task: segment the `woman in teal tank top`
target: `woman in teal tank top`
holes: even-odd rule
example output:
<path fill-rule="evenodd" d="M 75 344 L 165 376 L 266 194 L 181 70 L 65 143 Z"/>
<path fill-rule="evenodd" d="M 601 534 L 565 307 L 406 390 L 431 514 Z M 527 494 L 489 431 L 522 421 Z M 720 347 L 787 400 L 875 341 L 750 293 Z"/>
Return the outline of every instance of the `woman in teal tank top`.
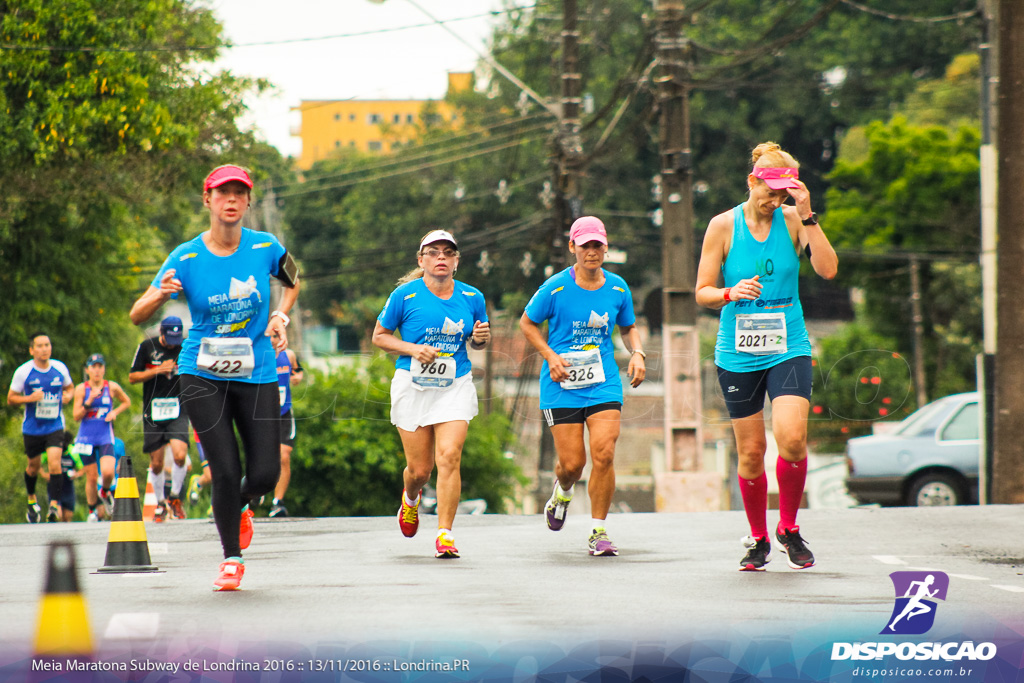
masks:
<path fill-rule="evenodd" d="M 775 536 L 793 569 L 812 567 L 815 561 L 795 522 L 806 479 L 807 429 L 811 381 L 811 350 L 798 294 L 799 257 L 805 250 L 816 273 L 827 280 L 836 277 L 838 258 L 812 210 L 809 190 L 799 179 L 798 162 L 775 143 L 765 142 L 753 149 L 748 179 L 748 200 L 711 219 L 703 243 L 695 290 L 698 305 L 721 311 L 715 358 L 722 393 L 729 411 L 737 444 L 739 484 L 751 533 L 741 541 L 747 551 L 740 563 L 740 571 L 761 571 L 769 561 L 771 546 L 767 525 L 767 480 L 764 464 L 767 442 L 763 411 L 766 393 L 772 404 L 772 428 L 780 453 L 776 465 L 780 519 Z M 791 197 L 795 206 L 783 205 Z"/>

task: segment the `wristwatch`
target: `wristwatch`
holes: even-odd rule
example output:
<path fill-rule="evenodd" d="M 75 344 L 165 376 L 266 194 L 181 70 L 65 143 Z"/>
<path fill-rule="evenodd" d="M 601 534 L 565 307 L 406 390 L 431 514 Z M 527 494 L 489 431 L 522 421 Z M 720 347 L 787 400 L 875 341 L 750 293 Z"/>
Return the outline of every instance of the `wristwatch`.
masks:
<path fill-rule="evenodd" d="M 286 327 L 290 324 L 290 318 L 283 311 L 275 310 L 270 314 L 270 318 L 277 317 L 281 318 L 283 322 Z"/>
<path fill-rule="evenodd" d="M 641 349 L 634 349 L 630 355 L 637 354 L 641 355 L 646 360 L 646 356 L 645 352 Z"/>
<path fill-rule="evenodd" d="M 816 213 L 812 212 L 809 216 L 801 221 L 804 226 L 817 225 L 818 223 L 818 218 Z"/>

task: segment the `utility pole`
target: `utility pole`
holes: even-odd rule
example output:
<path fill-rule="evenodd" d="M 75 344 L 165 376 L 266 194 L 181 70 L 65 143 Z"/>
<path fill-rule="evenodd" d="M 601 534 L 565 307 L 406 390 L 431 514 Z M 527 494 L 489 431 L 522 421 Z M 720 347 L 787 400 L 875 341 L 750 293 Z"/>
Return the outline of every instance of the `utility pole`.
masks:
<path fill-rule="evenodd" d="M 920 276 L 920 260 L 916 255 L 910 257 L 911 302 L 913 330 L 914 365 L 913 367 L 917 406 L 922 408 L 927 402 L 926 378 L 924 360 L 924 322 Z"/>
<path fill-rule="evenodd" d="M 555 216 L 551 239 L 551 264 L 555 270 L 565 266 L 567 258 L 565 237 L 573 221 L 582 214 L 583 208 L 580 180 L 583 160 L 580 113 L 582 98 L 581 77 L 578 52 L 579 40 L 577 0 L 563 0 L 563 26 L 561 34 L 561 101 L 558 129 L 555 141 Z"/>
<path fill-rule="evenodd" d="M 1020 293 L 1021 264 L 1024 260 L 1024 214 L 1020 212 L 1019 198 L 1024 185 L 1024 158 L 1017 151 L 1024 134 L 1024 8 L 1018 0 L 1000 0 L 998 10 L 998 59 L 999 65 L 997 153 L 998 157 L 997 211 L 999 228 L 997 278 L 997 343 L 995 377 L 994 445 L 991 490 L 993 503 L 1024 504 L 1024 455 L 1020 449 L 1024 439 L 1024 421 L 1020 418 L 1024 405 L 1024 322 Z"/>
<path fill-rule="evenodd" d="M 660 511 L 719 509 L 721 502 L 707 499 L 707 490 L 723 490 L 717 473 L 702 473 L 701 394 L 699 342 L 696 322 L 697 310 L 694 296 L 695 262 L 692 198 L 692 162 L 690 145 L 689 98 L 689 44 L 682 31 L 688 17 L 683 0 L 655 0 L 657 47 L 660 122 L 662 238 L 663 326 L 662 360 L 665 400 L 664 438 L 665 458 L 664 468 L 655 468 L 656 509 Z"/>
<path fill-rule="evenodd" d="M 259 203 L 262 210 L 262 229 L 274 235 L 287 248 L 283 238 L 277 207 L 277 201 L 269 180 L 264 189 L 262 198 Z M 290 315 L 291 323 L 288 330 L 288 346 L 297 352 L 301 349 L 303 327 L 301 309 L 297 298 Z"/>
<path fill-rule="evenodd" d="M 997 126 L 994 104 L 996 99 L 998 78 L 996 20 L 996 0 L 978 0 L 982 26 L 982 39 L 979 49 L 981 76 L 980 101 L 981 143 L 979 152 L 981 223 L 981 256 L 983 315 L 983 351 L 977 359 L 977 381 L 981 405 L 979 481 L 979 504 L 988 504 L 991 495 L 990 486 L 992 471 L 994 436 L 994 398 L 996 343 L 997 225 L 997 155 L 995 141 Z"/>

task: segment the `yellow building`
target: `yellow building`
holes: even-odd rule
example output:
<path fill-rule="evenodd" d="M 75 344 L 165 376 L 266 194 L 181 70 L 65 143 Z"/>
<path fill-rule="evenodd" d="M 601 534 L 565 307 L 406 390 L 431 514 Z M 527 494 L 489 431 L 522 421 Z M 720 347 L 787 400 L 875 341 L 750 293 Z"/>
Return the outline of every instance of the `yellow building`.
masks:
<path fill-rule="evenodd" d="M 298 160 L 298 167 L 306 171 L 315 163 L 346 149 L 372 153 L 387 153 L 410 141 L 414 136 L 425 106 L 431 100 L 303 100 L 299 106 L 290 108 L 301 113 L 300 131 L 292 134 L 301 138 L 302 150 Z M 462 92 L 472 87 L 472 73 L 448 73 L 448 92 Z M 436 101 L 431 114 L 458 126 L 458 113 L 445 101 Z"/>

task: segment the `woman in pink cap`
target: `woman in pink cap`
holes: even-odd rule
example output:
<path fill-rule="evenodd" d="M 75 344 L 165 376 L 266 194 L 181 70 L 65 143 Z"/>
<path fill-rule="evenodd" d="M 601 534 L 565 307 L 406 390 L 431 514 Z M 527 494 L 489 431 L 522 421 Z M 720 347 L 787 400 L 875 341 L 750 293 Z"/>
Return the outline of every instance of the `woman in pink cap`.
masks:
<path fill-rule="evenodd" d="M 606 520 L 615 488 L 614 455 L 620 428 L 623 388 L 615 358 L 611 332 L 616 324 L 631 353 L 626 375 L 635 389 L 645 378 L 645 357 L 636 325 L 631 290 L 621 277 L 602 268 L 609 245 L 604 224 L 594 216 L 583 216 L 571 225 L 569 249 L 576 263 L 548 279 L 532 297 L 519 323 L 525 337 L 545 359 L 540 375 L 540 407 L 553 437 L 558 458 L 553 492 L 545 508 L 547 526 L 556 532 L 563 527 L 575 484 L 582 476 L 586 461 L 584 424 L 589 432 L 592 467 L 588 485 L 592 517 L 588 546 L 589 555 L 613 556 L 619 553 L 606 532 Z M 541 332 L 540 325 L 548 321 L 547 339 Z"/>
<path fill-rule="evenodd" d="M 129 316 L 136 325 L 145 323 L 168 300 L 182 294 L 186 297 L 193 324 L 178 356 L 182 405 L 203 445 L 212 475 L 213 512 L 225 556 L 213 585 L 215 590 L 238 590 L 245 569 L 241 554 L 253 537 L 251 501 L 274 489 L 280 474 L 280 409 L 276 361 L 277 353 L 287 347 L 288 312 L 295 303 L 299 289 L 297 266 L 289 253 L 272 234 L 243 228 L 242 221 L 250 202 L 253 184 L 247 170 L 228 164 L 214 169 L 204 182 L 203 202 L 209 213 L 209 230 L 173 249 L 146 292 L 133 306 Z M 270 277 L 284 285 L 278 308 L 270 311 Z M 245 450 L 245 478 L 235 434 L 237 430 Z"/>
<path fill-rule="evenodd" d="M 792 569 L 812 567 L 815 561 L 795 521 L 806 481 L 807 427 L 812 378 L 811 349 L 799 298 L 798 281 L 800 254 L 806 252 L 816 273 L 827 280 L 836 277 L 838 263 L 836 253 L 818 223 L 806 185 L 799 180 L 798 163 L 776 143 L 764 142 L 753 149 L 747 201 L 711 219 L 703 243 L 695 290 L 697 304 L 721 311 L 715 354 L 720 386 L 728 408 L 737 444 L 739 485 L 751 533 L 742 540 L 746 552 L 740 563 L 740 571 L 761 571 L 769 561 L 771 546 L 767 526 L 767 480 L 763 466 L 767 443 L 763 412 L 765 393 L 771 399 L 772 427 L 780 455 L 776 463 L 780 519 L 774 534 Z M 795 206 L 783 205 L 791 197 Z"/>

